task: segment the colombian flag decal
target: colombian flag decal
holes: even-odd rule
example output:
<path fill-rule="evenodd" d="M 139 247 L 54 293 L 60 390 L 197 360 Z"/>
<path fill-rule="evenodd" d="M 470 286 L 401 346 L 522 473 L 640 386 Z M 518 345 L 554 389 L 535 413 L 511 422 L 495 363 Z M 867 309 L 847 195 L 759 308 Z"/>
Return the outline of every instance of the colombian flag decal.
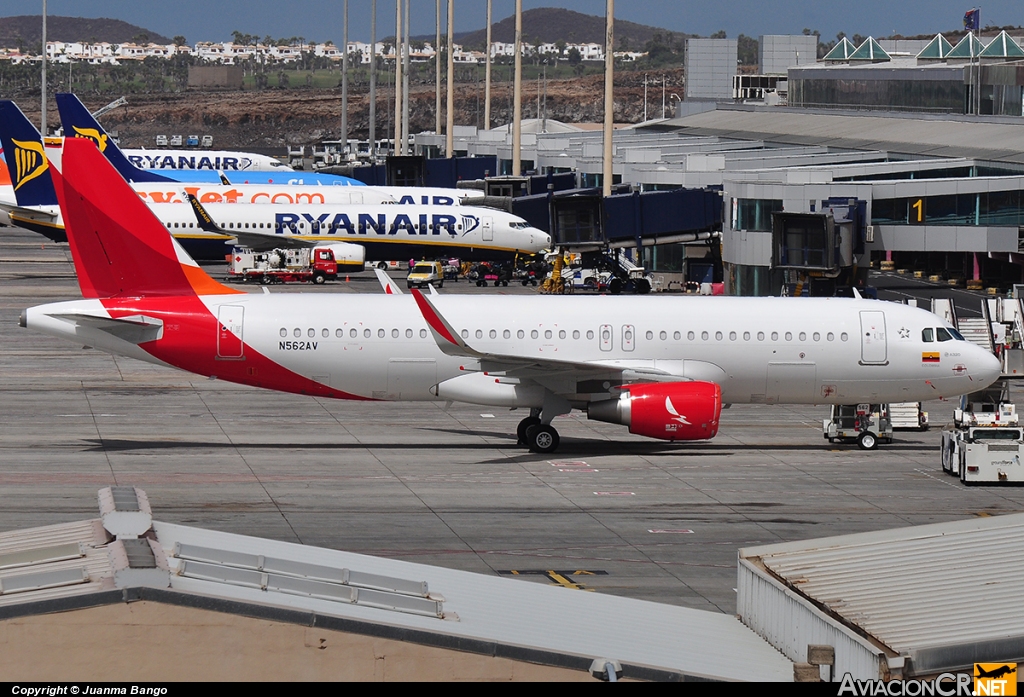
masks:
<path fill-rule="evenodd" d="M 940 352 L 922 352 L 922 363 L 940 363 Z"/>

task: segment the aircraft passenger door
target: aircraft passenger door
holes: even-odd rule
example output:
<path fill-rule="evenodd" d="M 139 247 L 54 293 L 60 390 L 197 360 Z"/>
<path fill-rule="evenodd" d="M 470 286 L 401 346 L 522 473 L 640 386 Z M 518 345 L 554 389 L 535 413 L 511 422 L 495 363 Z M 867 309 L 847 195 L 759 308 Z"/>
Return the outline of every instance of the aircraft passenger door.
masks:
<path fill-rule="evenodd" d="M 481 220 L 482 237 L 483 241 L 493 241 L 493 219 L 490 217 L 482 217 Z"/>
<path fill-rule="evenodd" d="M 217 358 L 222 359 L 243 359 L 243 329 L 244 307 L 235 305 L 221 305 L 218 311 Z"/>
<path fill-rule="evenodd" d="M 860 311 L 861 333 L 861 362 L 865 364 L 887 364 L 887 349 L 884 311 Z"/>
<path fill-rule="evenodd" d="M 633 325 L 622 325 L 622 351 L 633 351 L 635 346 L 635 331 Z"/>
<path fill-rule="evenodd" d="M 613 343 L 612 326 L 605 324 L 600 326 L 599 333 L 599 345 L 601 351 L 611 351 L 613 347 Z"/>

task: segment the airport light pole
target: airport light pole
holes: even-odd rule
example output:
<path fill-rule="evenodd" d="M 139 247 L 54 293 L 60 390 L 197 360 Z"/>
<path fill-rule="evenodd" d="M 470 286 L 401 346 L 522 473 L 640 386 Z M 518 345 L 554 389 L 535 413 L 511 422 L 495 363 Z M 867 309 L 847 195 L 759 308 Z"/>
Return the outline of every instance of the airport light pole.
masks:
<path fill-rule="evenodd" d="M 348 55 L 348 36 L 349 0 L 344 0 L 343 19 L 343 50 L 342 79 L 341 142 L 341 152 L 343 156 L 346 152 L 348 137 Z"/>
<path fill-rule="evenodd" d="M 410 93 L 409 86 L 411 69 L 410 64 L 410 0 L 405 0 L 404 36 L 403 43 L 404 52 L 403 61 L 403 82 L 402 86 L 403 92 L 402 129 L 403 136 L 401 152 L 403 156 L 409 154 L 408 146 L 409 126 Z"/>
<path fill-rule="evenodd" d="M 436 33 L 434 46 L 435 56 L 435 134 L 441 134 L 441 55 L 440 51 L 441 35 L 441 0 L 436 0 Z"/>
<path fill-rule="evenodd" d="M 614 37 L 614 0 L 607 0 L 606 21 L 605 69 L 604 122 L 603 134 L 604 142 L 602 184 L 603 197 L 611 196 L 612 178 L 613 105 Z"/>
<path fill-rule="evenodd" d="M 454 155 L 454 139 L 453 135 L 454 123 L 454 69 L 453 46 L 454 11 L 454 0 L 447 0 L 447 68 L 446 85 L 447 89 L 446 100 L 446 157 L 451 159 Z"/>
<path fill-rule="evenodd" d="M 371 162 L 376 163 L 376 66 L 376 11 L 377 9 L 376 0 L 371 0 L 371 26 L 370 69 L 369 122 L 369 145 Z"/>
<path fill-rule="evenodd" d="M 47 68 L 46 55 L 47 33 L 46 29 L 47 7 L 46 0 L 42 1 L 42 47 L 41 80 L 41 133 L 44 139 L 47 137 Z"/>
<path fill-rule="evenodd" d="M 401 116 L 403 107 L 401 46 L 402 32 L 402 0 L 396 0 L 396 29 L 394 46 L 395 54 L 395 100 L 394 123 L 394 142 L 393 153 L 397 155 L 401 154 L 400 147 L 402 140 L 402 127 Z"/>
<path fill-rule="evenodd" d="M 521 99 L 522 63 L 521 59 L 522 35 L 522 0 L 516 0 L 514 46 L 514 76 L 513 99 L 512 170 L 512 176 L 521 176 L 521 120 L 522 116 Z"/>
<path fill-rule="evenodd" d="M 486 131 L 491 128 L 490 112 L 491 104 L 491 53 L 492 31 L 492 0 L 487 0 L 486 11 L 486 20 L 487 24 L 486 33 L 486 46 L 485 51 L 486 55 L 485 70 L 485 92 L 484 121 L 483 126 Z"/>

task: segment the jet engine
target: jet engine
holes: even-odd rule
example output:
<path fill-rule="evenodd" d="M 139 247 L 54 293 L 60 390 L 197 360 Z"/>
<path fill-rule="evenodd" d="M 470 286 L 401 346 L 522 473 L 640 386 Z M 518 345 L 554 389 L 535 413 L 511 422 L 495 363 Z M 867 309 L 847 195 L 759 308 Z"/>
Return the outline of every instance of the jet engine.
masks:
<path fill-rule="evenodd" d="M 713 438 L 717 434 L 722 405 L 720 385 L 711 382 L 691 381 L 692 382 L 648 383 L 632 385 L 625 388 L 619 398 L 591 403 L 587 410 L 589 419 L 626 425 L 631 433 L 664 440 L 704 440 Z"/>
<path fill-rule="evenodd" d="M 342 242 L 324 245 L 332 250 L 339 271 L 352 270 L 363 271 L 365 260 L 365 249 L 362 245 Z"/>

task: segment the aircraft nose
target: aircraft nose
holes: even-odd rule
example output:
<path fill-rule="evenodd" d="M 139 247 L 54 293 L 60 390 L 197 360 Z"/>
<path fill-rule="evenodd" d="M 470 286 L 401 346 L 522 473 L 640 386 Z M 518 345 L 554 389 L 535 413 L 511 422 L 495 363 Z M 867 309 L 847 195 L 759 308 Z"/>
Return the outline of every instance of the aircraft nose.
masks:
<path fill-rule="evenodd" d="M 978 346 L 972 353 L 972 357 L 970 374 L 974 381 L 982 383 L 977 389 L 980 389 L 993 383 L 1002 375 L 1002 369 L 1001 362 L 996 356 Z"/>

